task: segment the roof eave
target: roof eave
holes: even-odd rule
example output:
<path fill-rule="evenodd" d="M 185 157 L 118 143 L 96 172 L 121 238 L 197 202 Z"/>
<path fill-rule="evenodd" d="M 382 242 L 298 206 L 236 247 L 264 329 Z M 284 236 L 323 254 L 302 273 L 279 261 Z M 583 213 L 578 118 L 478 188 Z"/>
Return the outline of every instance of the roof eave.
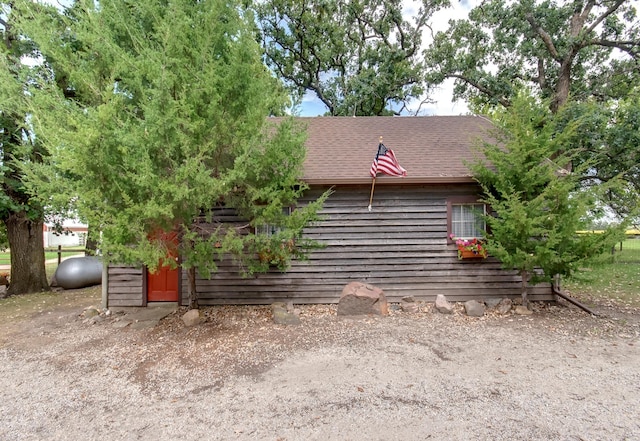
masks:
<path fill-rule="evenodd" d="M 420 184 L 462 184 L 475 183 L 477 182 L 472 176 L 439 176 L 435 177 L 407 177 L 403 178 L 387 177 L 378 177 L 376 180 L 376 185 Z M 355 185 L 372 184 L 372 178 L 359 178 L 324 178 L 320 179 L 316 178 L 303 178 L 303 181 L 310 185 Z"/>

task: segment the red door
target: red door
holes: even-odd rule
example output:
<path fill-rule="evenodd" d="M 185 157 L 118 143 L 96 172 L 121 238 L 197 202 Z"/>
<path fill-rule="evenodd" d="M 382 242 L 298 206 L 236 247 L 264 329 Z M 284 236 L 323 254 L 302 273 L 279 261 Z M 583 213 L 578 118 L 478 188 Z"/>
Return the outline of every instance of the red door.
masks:
<path fill-rule="evenodd" d="M 155 273 L 148 272 L 147 285 L 147 302 L 177 302 L 179 299 L 179 283 L 178 285 L 180 271 L 178 267 L 173 269 L 168 265 L 163 265 L 161 261 L 161 265 Z M 177 250 L 177 233 L 160 233 L 155 236 L 166 243 L 168 251 L 167 259 L 177 260 L 178 253 Z"/>

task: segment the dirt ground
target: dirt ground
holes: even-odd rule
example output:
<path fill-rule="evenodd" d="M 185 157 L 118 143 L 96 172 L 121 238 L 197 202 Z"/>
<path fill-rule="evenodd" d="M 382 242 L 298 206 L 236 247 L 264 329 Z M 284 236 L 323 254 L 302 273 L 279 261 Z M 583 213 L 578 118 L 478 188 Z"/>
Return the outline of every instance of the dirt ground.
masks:
<path fill-rule="evenodd" d="M 605 316 L 597 318 L 566 304 L 535 304 L 533 316 L 487 314 L 484 318 L 466 318 L 460 306 L 452 316 L 434 312 L 431 304 L 423 304 L 420 313 L 404 313 L 393 304 L 389 317 L 339 318 L 334 305 L 300 306 L 301 325 L 274 325 L 269 307 L 204 307 L 206 322 L 189 329 L 180 321 L 181 310 L 167 317 L 152 329 L 120 328 L 117 313 L 93 323 L 81 316 L 86 306 L 99 304 L 100 288 L 39 295 L 0 304 L 0 439 L 5 440 L 472 440 L 639 440 L 640 436 L 640 314 L 637 308 L 609 303 L 595 306 Z"/>

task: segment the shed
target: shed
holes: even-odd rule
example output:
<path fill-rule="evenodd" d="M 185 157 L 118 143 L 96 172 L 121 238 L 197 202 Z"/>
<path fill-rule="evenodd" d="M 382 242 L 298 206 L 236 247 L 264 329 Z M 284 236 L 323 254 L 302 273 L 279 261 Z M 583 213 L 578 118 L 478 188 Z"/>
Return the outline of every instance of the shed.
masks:
<path fill-rule="evenodd" d="M 311 187 L 298 204 L 308 203 L 330 187 L 333 191 L 320 214 L 322 219 L 305 230 L 305 235 L 322 243 L 325 247 L 312 252 L 307 261 L 293 261 L 290 269 L 283 273 L 275 269 L 243 279 L 231 262 L 222 262 L 217 273 L 209 279 L 197 279 L 200 305 L 229 304 L 267 304 L 277 301 L 292 301 L 296 303 L 334 303 L 338 301 L 343 287 L 351 281 L 362 281 L 381 287 L 390 301 L 397 301 L 406 296 L 432 302 L 439 293 L 454 301 L 500 297 L 520 297 L 521 280 L 517 272 L 502 269 L 500 262 L 490 256 L 485 259 L 459 260 L 456 247 L 449 237 L 459 227 L 460 209 L 477 206 L 480 189 L 464 163 L 472 159 L 480 138 L 487 138 L 491 123 L 486 118 L 475 116 L 430 116 L 426 117 L 324 117 L 298 118 L 308 128 L 307 155 L 304 165 L 304 179 Z M 107 270 L 106 303 L 110 306 L 143 306 L 152 301 L 176 301 L 188 305 L 187 272 L 179 271 L 159 281 L 149 275 L 144 268 L 110 265 Z M 372 211 L 368 210 L 372 179 L 369 172 L 381 136 L 387 148 L 393 149 L 399 162 L 409 173 L 403 178 L 379 175 L 376 180 Z M 553 293 L 549 283 L 530 287 L 529 300 L 553 300 Z M 172 285 L 165 294 L 157 295 L 167 283 Z"/>

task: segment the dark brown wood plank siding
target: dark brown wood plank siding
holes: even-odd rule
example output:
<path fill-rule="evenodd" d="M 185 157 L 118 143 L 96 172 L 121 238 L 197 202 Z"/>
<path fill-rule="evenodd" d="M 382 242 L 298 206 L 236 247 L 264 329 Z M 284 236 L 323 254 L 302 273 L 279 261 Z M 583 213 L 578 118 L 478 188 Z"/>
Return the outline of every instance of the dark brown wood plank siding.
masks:
<path fill-rule="evenodd" d="M 326 203 L 322 213 L 323 220 L 305 230 L 305 235 L 327 245 L 323 249 L 313 252 L 308 261 L 295 262 L 286 274 L 275 270 L 248 278 L 242 278 L 230 262 L 220 262 L 218 273 L 209 280 L 197 279 L 200 304 L 259 304 L 291 300 L 297 303 L 337 303 L 343 287 L 351 281 L 363 281 L 383 288 L 389 300 L 396 301 L 408 295 L 431 302 L 437 294 L 443 294 L 453 301 L 508 296 L 517 298 L 520 294 L 520 280 L 515 272 L 502 270 L 499 263 L 491 258 L 480 261 L 458 261 L 455 246 L 447 243 L 447 197 L 474 194 L 475 188 L 469 185 L 443 186 L 377 185 L 370 213 L 367 208 L 370 188 L 366 186 L 338 187 Z M 530 300 L 549 300 L 553 298 L 549 284 L 530 288 Z M 302 204 L 317 197 L 322 189 L 309 192 Z M 187 304 L 187 292 L 182 292 L 182 303 Z M 189 286 L 184 273 L 182 286 Z"/>
<path fill-rule="evenodd" d="M 144 285 L 145 273 L 141 267 L 109 265 L 108 270 L 108 307 L 119 306 L 145 306 Z"/>

